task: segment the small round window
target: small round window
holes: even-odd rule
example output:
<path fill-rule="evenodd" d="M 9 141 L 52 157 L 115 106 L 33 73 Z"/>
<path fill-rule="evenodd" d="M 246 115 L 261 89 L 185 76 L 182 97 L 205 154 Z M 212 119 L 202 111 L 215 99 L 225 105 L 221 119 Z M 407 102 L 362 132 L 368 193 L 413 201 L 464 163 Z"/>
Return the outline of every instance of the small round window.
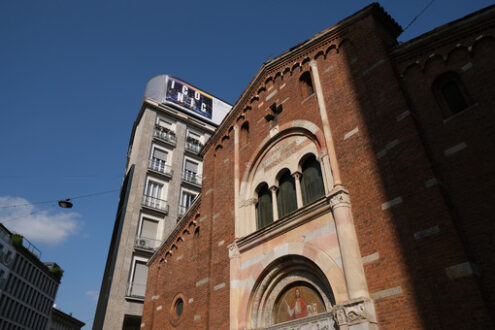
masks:
<path fill-rule="evenodd" d="M 177 316 L 179 317 L 181 316 L 183 312 L 184 304 L 183 300 L 180 298 L 176 300 L 175 307 L 175 311 Z"/>

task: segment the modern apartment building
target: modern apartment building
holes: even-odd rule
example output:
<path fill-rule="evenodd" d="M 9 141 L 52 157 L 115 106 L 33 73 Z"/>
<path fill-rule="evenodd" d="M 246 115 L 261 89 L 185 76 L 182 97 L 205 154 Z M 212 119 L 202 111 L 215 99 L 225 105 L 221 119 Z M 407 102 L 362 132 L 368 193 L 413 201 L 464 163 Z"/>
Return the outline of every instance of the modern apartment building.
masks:
<path fill-rule="evenodd" d="M 93 329 L 139 329 L 146 286 L 147 272 L 146 262 L 174 229 L 178 221 L 186 212 L 200 192 L 203 178 L 202 159 L 198 153 L 232 106 L 198 89 L 187 83 L 169 75 L 162 75 L 151 79 L 147 85 L 141 108 L 132 130 L 129 147 L 125 178 L 122 187 L 116 219 L 93 326 Z"/>
<path fill-rule="evenodd" d="M 57 277 L 57 271 L 53 270 L 57 265 L 53 263 L 51 268 L 40 261 L 40 252 L 26 239 L 19 235 L 12 233 L 0 223 L 0 329 L 11 330 L 43 330 L 47 328 L 61 275 Z"/>

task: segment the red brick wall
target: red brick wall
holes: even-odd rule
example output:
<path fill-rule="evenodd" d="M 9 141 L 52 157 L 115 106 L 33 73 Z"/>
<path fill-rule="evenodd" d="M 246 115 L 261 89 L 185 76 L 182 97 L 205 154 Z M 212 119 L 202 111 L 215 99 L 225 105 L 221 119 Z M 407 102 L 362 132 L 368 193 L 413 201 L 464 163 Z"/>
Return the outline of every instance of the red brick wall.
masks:
<path fill-rule="evenodd" d="M 290 58 L 281 58 L 277 63 L 267 66 L 236 107 L 236 112 L 214 137 L 204 159 L 204 181 L 200 207 L 184 221 L 180 230 L 150 266 L 143 320 L 146 329 L 195 328 L 225 329 L 229 327 L 229 261 L 227 247 L 234 239 L 234 136 L 229 127 L 249 121 L 249 143 L 240 149 L 240 178 L 274 125 L 288 125 L 294 120 L 307 120 L 322 128 L 316 95 L 304 99 L 299 87 L 299 75 L 310 68 L 308 59 L 316 59 L 343 181 L 350 192 L 354 218 L 362 255 L 366 256 L 378 252 L 380 258 L 364 265 L 370 294 L 400 286 L 402 293 L 377 299 L 375 303 L 380 327 L 384 329 L 435 328 L 481 328 L 491 326 L 487 307 L 493 307 L 493 247 L 489 244 L 493 234 L 493 207 L 490 202 L 493 195 L 494 118 L 493 61 L 488 60 L 494 46 L 486 42 L 468 54 L 453 54 L 446 63 L 428 64 L 425 71 L 410 69 L 403 80 L 400 76 L 408 61 L 417 60 L 411 56 L 396 56 L 398 47 L 390 48 L 392 38 L 373 16 L 368 15 L 319 42 L 297 52 Z M 444 125 L 429 87 L 434 77 L 445 70 L 457 69 L 467 61 L 474 63 L 472 69 L 462 73 L 467 89 L 479 105 Z M 470 261 L 478 265 L 483 275 L 449 279 L 445 268 Z M 170 321 L 170 312 L 174 297 L 180 293 L 185 299 L 184 313 L 177 324 Z M 454 48 L 460 38 L 455 38 L 434 49 L 410 51 L 420 57 Z M 273 121 L 267 122 L 264 118 L 272 102 L 283 103 L 283 112 Z M 445 158 L 444 149 L 463 140 L 469 146 L 453 158 Z M 440 232 L 417 240 L 414 234 L 437 225 Z M 381 204 L 399 197 L 403 202 L 384 210 Z M 200 227 L 199 254 L 195 254 L 194 230 Z M 424 183 L 433 178 L 441 180 L 445 185 L 426 187 Z M 273 91 L 271 84 L 279 91 L 267 102 L 266 97 Z M 357 126 L 358 133 L 344 139 Z M 209 278 L 207 283 L 197 286 L 198 281 Z M 292 67 L 297 61 L 303 69 Z M 190 228 L 190 233 L 182 233 L 185 228 Z M 165 256 L 168 249 L 174 254 Z M 182 242 L 175 242 L 180 235 Z M 408 110 L 412 115 L 403 115 Z"/>

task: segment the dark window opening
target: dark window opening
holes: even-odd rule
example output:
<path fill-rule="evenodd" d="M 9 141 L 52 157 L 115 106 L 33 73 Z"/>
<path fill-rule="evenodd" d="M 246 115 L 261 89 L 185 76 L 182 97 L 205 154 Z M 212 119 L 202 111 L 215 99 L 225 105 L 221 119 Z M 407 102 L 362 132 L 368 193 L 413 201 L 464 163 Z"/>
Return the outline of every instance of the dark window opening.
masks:
<path fill-rule="evenodd" d="M 303 99 L 307 98 L 308 97 L 314 93 L 314 90 L 311 75 L 309 71 L 306 71 L 301 75 L 299 79 L 301 91 Z"/>
<path fill-rule="evenodd" d="M 282 217 L 296 210 L 297 208 L 297 200 L 295 186 L 295 182 L 289 171 L 285 171 L 285 173 L 280 177 L 279 182 L 279 188 L 277 194 L 277 202 L 279 217 Z"/>
<path fill-rule="evenodd" d="M 312 156 L 303 162 L 302 168 L 301 191 L 302 189 L 303 201 L 304 205 L 311 203 L 324 195 L 324 187 L 322 175 L 321 168 L 319 163 L 314 156 Z"/>
<path fill-rule="evenodd" d="M 175 307 L 175 311 L 177 316 L 179 317 L 181 316 L 183 312 L 184 304 L 183 300 L 180 298 L 176 300 Z"/>
<path fill-rule="evenodd" d="M 435 96 L 445 118 L 460 112 L 468 108 L 472 103 L 468 93 L 458 74 L 454 72 L 448 72 L 439 76 L 434 82 L 432 88 Z"/>
<path fill-rule="evenodd" d="M 258 191 L 258 200 L 256 206 L 257 216 L 257 220 L 258 230 L 268 225 L 273 222 L 273 216 L 272 199 L 271 192 L 269 189 L 267 184 L 265 182 Z"/>
<path fill-rule="evenodd" d="M 250 123 L 246 122 L 241 126 L 240 139 L 240 146 L 242 147 L 248 144 L 249 140 L 249 124 Z"/>

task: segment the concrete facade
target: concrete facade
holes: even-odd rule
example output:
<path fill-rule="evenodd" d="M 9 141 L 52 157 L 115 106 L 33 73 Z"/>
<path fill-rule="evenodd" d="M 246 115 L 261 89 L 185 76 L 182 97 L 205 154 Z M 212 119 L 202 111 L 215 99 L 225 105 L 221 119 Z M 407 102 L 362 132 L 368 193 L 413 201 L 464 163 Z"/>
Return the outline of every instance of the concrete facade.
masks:
<path fill-rule="evenodd" d="M 123 185 L 112 238 L 93 327 L 95 329 L 139 329 L 146 283 L 136 281 L 135 277 L 143 273 L 142 267 L 146 265 L 149 258 L 174 229 L 178 220 L 185 213 L 192 202 L 193 198 L 186 198 L 184 194 L 199 195 L 202 183 L 202 158 L 199 154 L 200 148 L 214 132 L 215 125 L 199 119 L 179 109 L 161 103 L 157 100 L 145 96 L 150 93 L 148 85 L 139 115 L 134 125 L 129 146 L 126 174 Z M 186 161 L 197 164 L 196 175 L 187 170 Z M 200 143 L 191 143 L 192 139 L 196 140 Z"/>
<path fill-rule="evenodd" d="M 373 4 L 263 65 L 203 150 L 205 175 L 201 195 L 149 262 L 148 282 L 141 329 L 332 329 L 408 329 L 493 328 L 491 311 L 495 306 L 493 256 L 495 252 L 490 238 L 495 237 L 493 195 L 495 180 L 494 95 L 495 7 L 490 7 L 399 45 L 396 39 L 403 29 L 377 4 Z M 316 160 L 323 192 L 317 199 L 308 201 L 307 159 Z M 286 214 L 283 196 L 285 182 L 292 182 L 295 207 Z M 259 220 L 269 214 L 267 224 Z"/>

